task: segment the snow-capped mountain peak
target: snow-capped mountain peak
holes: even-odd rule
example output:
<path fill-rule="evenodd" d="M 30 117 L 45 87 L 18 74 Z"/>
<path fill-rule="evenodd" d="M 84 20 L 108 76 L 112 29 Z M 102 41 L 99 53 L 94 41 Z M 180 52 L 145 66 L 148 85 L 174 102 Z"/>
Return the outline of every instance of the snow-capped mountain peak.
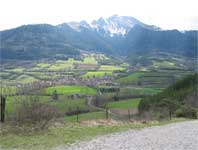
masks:
<path fill-rule="evenodd" d="M 69 27 L 78 32 L 80 32 L 84 29 L 88 29 L 91 31 L 97 32 L 99 34 L 106 37 L 111 36 L 109 37 L 118 36 L 124 36 L 136 25 L 140 25 L 144 27 L 149 28 L 156 29 L 152 26 L 147 25 L 132 17 L 126 16 L 122 16 L 114 15 L 108 18 L 104 18 L 100 17 L 98 20 L 94 20 L 89 23 L 85 22 L 87 21 L 76 22 L 72 22 L 66 23 Z"/>
<path fill-rule="evenodd" d="M 114 15 L 108 18 L 100 18 L 91 22 L 90 25 L 93 29 L 100 33 L 102 33 L 107 36 L 111 36 L 111 37 L 116 35 L 120 35 L 124 36 L 127 32 L 128 33 L 131 28 L 133 28 L 134 25 L 138 24 L 142 24 L 141 22 L 136 19 L 132 17 L 122 16 Z"/>
<path fill-rule="evenodd" d="M 82 22 L 71 22 L 67 23 L 69 27 L 78 32 L 80 32 L 82 28 L 90 28 L 89 24 L 85 21 L 80 21 Z"/>

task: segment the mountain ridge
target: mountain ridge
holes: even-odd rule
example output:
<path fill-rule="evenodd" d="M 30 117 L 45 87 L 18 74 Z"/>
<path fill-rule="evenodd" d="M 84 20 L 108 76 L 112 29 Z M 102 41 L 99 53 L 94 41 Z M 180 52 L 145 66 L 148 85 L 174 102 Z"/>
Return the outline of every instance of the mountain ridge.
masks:
<path fill-rule="evenodd" d="M 89 23 L 85 21 L 77 22 L 72 22 L 60 24 L 55 26 L 48 24 L 25 25 L 12 29 L 8 30 L 0 31 L 1 35 L 1 58 L 11 59 L 15 58 L 20 59 L 30 59 L 32 58 L 37 59 L 59 55 L 66 57 L 73 55 L 74 57 L 79 55 L 79 50 L 81 49 L 89 51 L 95 51 L 113 55 L 127 55 L 127 57 L 131 55 L 135 52 L 145 52 L 155 50 L 174 52 L 186 55 L 192 56 L 196 54 L 197 46 L 196 42 L 197 40 L 197 31 L 189 31 L 181 32 L 177 30 L 163 30 L 153 25 L 147 25 L 132 17 L 114 15 L 106 19 L 100 18 Z"/>

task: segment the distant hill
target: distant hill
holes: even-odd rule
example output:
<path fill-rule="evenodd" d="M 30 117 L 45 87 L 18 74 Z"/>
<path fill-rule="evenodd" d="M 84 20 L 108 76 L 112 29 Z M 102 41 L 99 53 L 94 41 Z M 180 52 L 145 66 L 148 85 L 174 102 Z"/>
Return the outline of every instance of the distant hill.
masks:
<path fill-rule="evenodd" d="M 131 29 L 129 33 L 126 36 L 125 44 L 124 44 L 128 54 L 132 53 L 130 52 L 143 53 L 154 50 L 157 51 L 161 51 L 179 54 L 187 56 L 197 56 L 198 46 L 197 42 L 198 38 L 198 31 L 187 31 L 183 33 L 177 30 L 153 30 L 137 25 L 135 27 Z"/>
<path fill-rule="evenodd" d="M 152 25 L 147 25 L 132 17 L 114 15 L 108 18 L 100 18 L 89 23 L 85 21 L 64 23 L 56 26 L 45 24 L 27 25 L 12 29 L 3 31 L 0 32 L 1 36 L 1 58 L 12 59 L 34 59 L 58 57 L 78 57 L 80 49 L 91 51 L 95 51 L 113 55 L 120 55 L 129 57 L 135 53 L 147 53 L 154 50 L 171 52 L 189 56 L 196 56 L 197 48 L 197 35 L 198 31 L 187 31 L 183 33 L 176 30 L 164 30 Z"/>
<path fill-rule="evenodd" d="M 51 25 L 45 24 L 40 24 L 38 25 L 32 25 L 22 26 L 14 29 L 3 31 L 1 33 L 1 52 L 2 58 L 15 59 L 38 59 L 42 58 L 55 56 L 59 54 L 60 55 L 65 55 L 63 54 L 70 55 L 78 55 L 79 53 L 76 48 L 69 44 L 65 44 L 66 37 L 65 36 L 58 28 Z"/>
<path fill-rule="evenodd" d="M 183 79 L 178 81 L 163 91 L 162 92 L 150 97 L 143 98 L 140 103 L 139 106 L 139 111 L 143 114 L 149 114 L 156 117 L 165 117 L 171 115 L 175 115 L 179 117 L 186 117 L 197 118 L 198 116 L 198 74 L 194 74 L 188 76 Z"/>

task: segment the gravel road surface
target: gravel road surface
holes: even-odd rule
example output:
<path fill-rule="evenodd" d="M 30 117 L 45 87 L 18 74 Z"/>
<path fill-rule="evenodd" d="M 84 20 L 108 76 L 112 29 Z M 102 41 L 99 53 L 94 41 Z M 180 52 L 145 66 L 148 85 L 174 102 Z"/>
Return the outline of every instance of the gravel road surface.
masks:
<path fill-rule="evenodd" d="M 76 143 L 73 144 L 68 147 L 66 146 L 62 146 L 55 148 L 58 150 L 198 150 L 198 121 L 187 121 L 189 122 L 175 123 L 171 124 L 162 126 L 158 126 L 141 129 L 133 129 L 123 132 L 108 135 L 99 137 L 89 141 L 87 141 Z"/>

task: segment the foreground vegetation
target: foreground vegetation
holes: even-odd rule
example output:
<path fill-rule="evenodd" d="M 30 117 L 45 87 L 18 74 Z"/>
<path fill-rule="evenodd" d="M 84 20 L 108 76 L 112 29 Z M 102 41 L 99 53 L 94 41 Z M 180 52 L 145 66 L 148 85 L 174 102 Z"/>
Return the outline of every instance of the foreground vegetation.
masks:
<path fill-rule="evenodd" d="M 130 129 L 137 129 L 151 126 L 162 125 L 169 123 L 184 121 L 188 119 L 184 119 L 180 118 L 181 119 L 173 119 L 170 121 L 163 121 L 161 122 L 153 121 L 145 123 L 137 122 L 132 123 L 128 122 L 123 123 L 119 122 L 109 121 L 103 121 L 103 123 L 102 124 L 96 121 L 93 122 L 93 124 L 81 124 L 65 124 L 64 122 L 60 123 L 53 124 L 49 130 L 47 131 L 41 131 L 33 132 L 27 131 L 29 132 L 18 130 L 18 127 L 17 127 L 10 126 L 6 125 L 0 127 L 4 130 L 1 130 L 0 135 L 1 140 L 0 142 L 0 146 L 2 150 L 14 149 L 18 150 L 25 149 L 36 150 L 40 149 L 47 150 L 55 148 L 55 147 L 64 146 L 71 143 L 76 142 L 79 140 L 85 140 L 90 139 L 96 136 L 101 135 L 112 133 L 120 131 L 124 131 Z"/>

